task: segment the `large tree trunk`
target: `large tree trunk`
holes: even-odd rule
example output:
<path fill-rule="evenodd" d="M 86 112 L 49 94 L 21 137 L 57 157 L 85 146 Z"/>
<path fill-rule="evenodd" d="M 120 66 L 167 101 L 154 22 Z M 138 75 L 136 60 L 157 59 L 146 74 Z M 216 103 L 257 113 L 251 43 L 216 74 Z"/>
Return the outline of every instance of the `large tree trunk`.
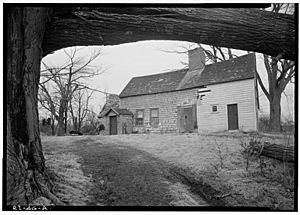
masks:
<path fill-rule="evenodd" d="M 276 144 L 272 144 L 268 142 L 265 142 L 263 146 L 263 148 L 260 155 L 272 158 L 285 162 L 289 162 L 294 163 L 295 161 L 294 156 L 295 158 L 295 153 L 294 148 L 293 146 L 289 147 L 283 146 L 285 145 Z"/>
<path fill-rule="evenodd" d="M 27 205 L 37 197 L 43 195 L 55 201 L 57 200 L 48 190 L 49 185 L 46 179 L 45 168 L 45 163 L 39 133 L 38 119 L 37 98 L 39 80 L 40 62 L 42 54 L 41 46 L 46 24 L 50 10 L 43 8 L 11 8 L 7 13 L 7 97 L 7 179 L 7 190 L 6 197 L 8 205 Z"/>
<path fill-rule="evenodd" d="M 271 97 L 269 101 L 270 107 L 270 114 L 269 127 L 270 131 L 280 132 L 281 130 L 281 93 L 276 90 L 275 90 L 272 99 Z"/>
<path fill-rule="evenodd" d="M 295 59 L 295 17 L 290 15 L 275 13 L 252 8 L 253 9 L 239 8 L 181 8 L 177 7 L 163 8 L 119 7 L 117 8 L 105 7 L 100 6 L 91 8 L 83 7 L 57 9 L 52 22 L 47 28 L 43 45 L 44 55 L 48 54 L 56 50 L 66 47 L 84 45 L 114 45 L 123 43 L 134 42 L 145 40 L 176 40 L 193 42 L 198 43 L 264 53 L 275 57 L 282 53 L 284 59 Z"/>

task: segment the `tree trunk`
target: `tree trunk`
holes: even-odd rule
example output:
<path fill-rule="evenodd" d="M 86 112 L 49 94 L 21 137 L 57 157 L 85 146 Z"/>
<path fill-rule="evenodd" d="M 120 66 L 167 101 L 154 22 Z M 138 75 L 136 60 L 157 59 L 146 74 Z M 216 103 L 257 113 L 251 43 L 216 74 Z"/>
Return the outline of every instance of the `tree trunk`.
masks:
<path fill-rule="evenodd" d="M 74 117 L 73 122 L 73 129 L 74 131 L 78 131 L 77 121 L 77 117 Z"/>
<path fill-rule="evenodd" d="M 270 107 L 270 114 L 269 127 L 270 131 L 280 132 L 281 130 L 281 93 L 277 90 L 275 90 L 272 99 L 271 97 L 269 101 Z"/>
<path fill-rule="evenodd" d="M 283 145 L 276 144 L 272 144 L 268 142 L 265 142 L 262 150 L 261 155 L 264 156 L 272 158 L 285 162 L 289 162 L 294 163 L 295 161 L 294 157 L 295 155 L 294 147 L 287 147 Z"/>
<path fill-rule="evenodd" d="M 51 121 L 51 130 L 52 134 L 51 132 L 52 136 L 55 136 L 55 121 L 53 118 Z"/>
<path fill-rule="evenodd" d="M 79 131 L 80 133 L 82 125 L 82 120 L 79 120 L 78 123 L 77 131 Z"/>
<path fill-rule="evenodd" d="M 282 53 L 284 59 L 289 59 L 294 60 L 296 51 L 295 46 L 295 16 L 270 12 L 252 8 L 198 8 L 177 7 L 163 8 L 121 7 L 115 8 L 98 6 L 92 8 L 82 7 L 57 9 L 52 22 L 48 27 L 43 44 L 43 48 L 45 55 L 59 49 L 67 47 L 85 45 L 114 45 L 145 40 L 175 40 L 186 41 L 210 45 L 264 53 L 275 57 Z"/>
<path fill-rule="evenodd" d="M 67 128 L 68 124 L 67 126 L 68 120 L 67 112 L 68 110 L 69 109 L 65 108 L 64 119 L 64 127 L 65 125 L 64 130 L 65 135 L 67 132 Z M 67 105 L 66 106 L 67 108 Z"/>
<path fill-rule="evenodd" d="M 42 54 L 41 46 L 46 24 L 50 10 L 43 8 L 15 8 L 8 9 L 6 18 L 7 24 L 7 114 L 7 131 L 6 135 L 7 139 L 7 181 L 6 185 L 7 191 L 6 195 L 7 205 L 27 205 L 37 197 L 43 195 L 51 199 L 56 203 L 60 201 L 50 193 L 48 188 L 49 184 L 46 178 L 45 163 L 39 133 L 38 119 L 37 98 L 39 80 L 40 62 Z"/>
<path fill-rule="evenodd" d="M 60 103 L 58 117 L 58 131 L 57 135 L 59 136 L 63 136 L 65 134 L 64 129 L 65 131 L 64 115 L 65 113 L 64 109 L 64 105 L 62 101 Z"/>

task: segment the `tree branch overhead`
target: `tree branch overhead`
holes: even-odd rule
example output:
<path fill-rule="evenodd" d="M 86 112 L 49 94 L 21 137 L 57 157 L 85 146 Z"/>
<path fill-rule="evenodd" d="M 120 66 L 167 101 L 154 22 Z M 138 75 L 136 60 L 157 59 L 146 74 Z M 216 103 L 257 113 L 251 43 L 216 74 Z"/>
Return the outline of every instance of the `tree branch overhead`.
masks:
<path fill-rule="evenodd" d="M 295 38 L 295 20 L 292 15 L 280 14 L 256 9 L 204 8 L 129 8 L 98 8 L 74 8 L 64 13 L 55 13 L 50 24 L 47 28 L 43 44 L 44 55 L 65 47 L 84 45 L 113 45 L 144 40 L 176 40 L 187 41 L 217 46 L 259 52 L 274 56 L 283 53 L 284 58 L 293 60 L 295 57 L 295 50 L 294 46 Z"/>

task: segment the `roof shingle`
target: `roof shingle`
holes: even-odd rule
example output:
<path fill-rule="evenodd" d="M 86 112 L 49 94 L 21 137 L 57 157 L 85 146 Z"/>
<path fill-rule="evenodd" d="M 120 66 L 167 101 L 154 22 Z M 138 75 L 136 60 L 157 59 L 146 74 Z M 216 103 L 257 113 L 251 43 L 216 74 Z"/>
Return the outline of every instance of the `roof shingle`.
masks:
<path fill-rule="evenodd" d="M 180 70 L 152 75 L 132 78 L 131 80 L 123 90 L 120 95 L 120 98 L 125 97 L 158 93 L 175 91 L 199 87 L 205 85 L 209 85 L 214 84 L 254 78 L 254 74 L 256 67 L 255 54 L 249 54 L 240 57 L 217 63 L 206 65 L 203 71 L 194 72 L 189 72 L 188 69 Z"/>

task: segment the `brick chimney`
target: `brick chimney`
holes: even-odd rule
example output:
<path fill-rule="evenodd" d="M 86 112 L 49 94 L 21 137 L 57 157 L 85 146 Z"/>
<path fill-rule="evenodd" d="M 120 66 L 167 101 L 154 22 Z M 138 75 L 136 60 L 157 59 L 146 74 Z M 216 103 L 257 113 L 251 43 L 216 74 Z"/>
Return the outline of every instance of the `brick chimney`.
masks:
<path fill-rule="evenodd" d="M 200 47 L 198 48 L 194 48 L 196 49 L 190 50 L 188 51 L 189 61 L 189 71 L 199 70 L 203 70 L 205 66 L 205 54 L 202 48 Z"/>

